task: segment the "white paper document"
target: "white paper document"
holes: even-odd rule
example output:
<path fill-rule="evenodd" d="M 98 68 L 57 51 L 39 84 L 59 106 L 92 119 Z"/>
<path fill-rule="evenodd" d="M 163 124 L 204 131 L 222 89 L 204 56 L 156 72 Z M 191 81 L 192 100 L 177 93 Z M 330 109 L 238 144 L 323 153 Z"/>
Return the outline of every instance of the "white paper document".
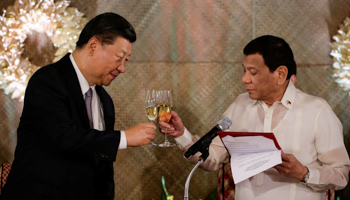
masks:
<path fill-rule="evenodd" d="M 231 157 L 231 168 L 234 181 L 236 184 L 259 173 L 264 171 L 282 162 L 281 157 L 281 151 L 276 139 L 271 132 L 269 136 L 270 137 L 260 136 L 265 133 L 260 133 L 254 136 L 248 136 L 253 134 L 250 133 L 246 136 L 239 135 L 239 133 L 232 135 L 226 133 L 223 135 L 219 134 Z"/>

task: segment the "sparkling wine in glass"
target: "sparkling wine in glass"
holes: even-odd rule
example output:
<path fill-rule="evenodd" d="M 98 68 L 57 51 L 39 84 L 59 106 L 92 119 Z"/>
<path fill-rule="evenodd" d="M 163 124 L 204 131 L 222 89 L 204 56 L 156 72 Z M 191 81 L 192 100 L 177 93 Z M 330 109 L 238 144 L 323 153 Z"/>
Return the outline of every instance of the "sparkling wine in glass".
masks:
<path fill-rule="evenodd" d="M 145 113 L 146 111 L 146 115 L 149 121 L 154 124 L 154 122 L 157 118 L 158 114 L 158 98 L 156 90 L 147 90 L 145 105 L 146 108 Z M 156 145 L 153 141 L 147 146 L 157 146 L 157 143 Z"/>
<path fill-rule="evenodd" d="M 159 95 L 160 97 L 158 105 L 159 107 L 159 114 L 158 114 L 161 120 L 165 122 L 169 122 L 171 118 L 172 104 L 172 98 L 171 91 L 169 90 L 162 90 Z M 172 147 L 177 145 L 169 142 L 167 138 L 167 134 L 163 134 L 165 135 L 165 142 L 161 144 L 158 145 L 161 147 Z"/>

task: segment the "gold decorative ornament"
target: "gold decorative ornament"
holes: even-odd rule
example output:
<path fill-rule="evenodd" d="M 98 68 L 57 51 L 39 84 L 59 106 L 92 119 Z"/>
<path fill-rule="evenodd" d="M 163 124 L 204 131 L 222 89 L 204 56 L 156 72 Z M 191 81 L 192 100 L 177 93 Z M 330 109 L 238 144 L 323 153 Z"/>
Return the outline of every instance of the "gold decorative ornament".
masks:
<path fill-rule="evenodd" d="M 75 49 L 75 45 L 81 31 L 87 22 L 87 19 L 82 16 L 85 15 L 73 7 L 68 7 L 70 2 L 65 0 L 54 3 L 54 0 L 16 0 L 13 6 L 9 6 L 0 17 L 0 88 L 4 90 L 6 94 L 11 95 L 11 98 L 18 98 L 21 102 L 24 98 L 24 94 L 27 83 L 34 72 L 42 66 L 38 66 L 30 62 L 28 58 L 23 56 L 25 45 L 25 41 L 30 34 L 37 33 L 41 34 L 38 43 L 43 41 L 42 34 L 46 34 L 55 49 L 54 58 L 49 61 L 54 62 L 63 57 L 66 53 L 71 52 Z M 44 52 L 33 52 L 36 54 L 40 54 Z"/>
<path fill-rule="evenodd" d="M 340 27 L 336 35 L 333 36 L 334 42 L 331 43 L 332 50 L 330 54 L 333 58 L 334 64 L 333 62 L 334 72 L 335 72 L 333 76 L 337 78 L 336 81 L 345 91 L 349 91 L 350 89 L 350 18 L 346 18 L 340 26 Z"/>

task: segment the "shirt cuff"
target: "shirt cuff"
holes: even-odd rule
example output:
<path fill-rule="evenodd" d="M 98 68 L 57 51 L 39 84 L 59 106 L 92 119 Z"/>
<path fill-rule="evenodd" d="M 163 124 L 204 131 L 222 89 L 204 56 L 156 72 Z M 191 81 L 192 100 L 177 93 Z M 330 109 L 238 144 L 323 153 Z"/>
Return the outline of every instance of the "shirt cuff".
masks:
<path fill-rule="evenodd" d="M 175 138 L 174 138 L 179 148 L 182 149 L 187 146 L 193 143 L 192 140 L 192 136 L 190 132 L 185 128 L 184 130 L 184 134 L 182 136 Z"/>
<path fill-rule="evenodd" d="M 320 175 L 318 170 L 312 167 L 308 167 L 309 173 L 309 178 L 306 184 L 310 183 L 311 184 L 318 184 L 320 179 Z"/>
<path fill-rule="evenodd" d="M 118 149 L 118 150 L 122 150 L 127 148 L 127 143 L 126 136 L 124 131 L 120 131 L 120 143 Z"/>

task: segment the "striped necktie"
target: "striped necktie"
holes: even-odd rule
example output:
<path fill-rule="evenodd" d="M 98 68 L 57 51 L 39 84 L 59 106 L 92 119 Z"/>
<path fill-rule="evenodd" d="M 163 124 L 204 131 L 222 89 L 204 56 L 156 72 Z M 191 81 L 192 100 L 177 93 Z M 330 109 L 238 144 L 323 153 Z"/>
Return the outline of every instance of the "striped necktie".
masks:
<path fill-rule="evenodd" d="M 230 158 L 228 158 L 222 163 L 219 169 L 218 177 L 217 196 L 217 200 L 234 200 L 235 190 L 235 186 L 232 175 L 230 162 L 229 161 Z"/>

